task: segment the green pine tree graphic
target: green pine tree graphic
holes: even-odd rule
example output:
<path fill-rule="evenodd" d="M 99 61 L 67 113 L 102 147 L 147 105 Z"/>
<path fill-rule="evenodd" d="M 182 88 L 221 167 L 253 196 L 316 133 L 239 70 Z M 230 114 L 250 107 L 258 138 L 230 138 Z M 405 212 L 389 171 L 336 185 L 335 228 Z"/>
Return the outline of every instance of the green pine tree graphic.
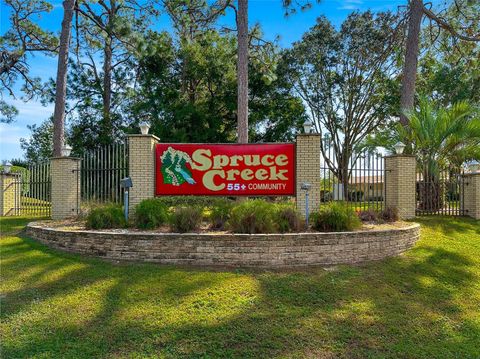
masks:
<path fill-rule="evenodd" d="M 162 163 L 161 166 L 161 171 L 163 176 L 164 184 L 171 184 L 175 186 L 179 186 L 186 182 L 190 184 L 194 184 L 196 183 L 192 177 L 192 172 L 186 167 L 187 163 L 191 165 L 192 161 L 189 155 L 182 151 L 176 150 L 172 147 L 168 147 L 168 149 L 164 152 L 160 158 Z"/>

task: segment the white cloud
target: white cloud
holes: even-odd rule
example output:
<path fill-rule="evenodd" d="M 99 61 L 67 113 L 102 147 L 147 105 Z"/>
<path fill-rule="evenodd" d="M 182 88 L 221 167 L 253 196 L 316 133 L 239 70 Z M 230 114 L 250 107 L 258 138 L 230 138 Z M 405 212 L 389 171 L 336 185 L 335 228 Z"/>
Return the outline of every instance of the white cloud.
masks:
<path fill-rule="evenodd" d="M 0 123 L 0 142 L 3 144 L 20 144 L 20 138 L 25 137 L 23 138 L 28 137 L 26 133 L 24 128 L 10 124 L 8 124 Z"/>
<path fill-rule="evenodd" d="M 55 105 L 51 104 L 44 106 L 38 101 L 31 101 L 25 102 L 21 100 L 17 99 L 15 100 L 9 99 L 6 101 L 10 104 L 15 106 L 19 111 L 18 117 L 15 119 L 18 121 L 29 124 L 34 123 L 39 123 L 49 117 L 53 114 L 54 106 Z"/>
<path fill-rule="evenodd" d="M 20 146 L 20 138 L 29 138 L 31 133 L 27 126 L 34 124 L 40 125 L 45 120 L 49 118 L 53 113 L 54 105 L 49 105 L 45 107 L 40 103 L 36 101 L 23 102 L 22 100 L 7 99 L 7 103 L 14 105 L 20 112 L 13 123 L 9 124 L 0 123 L 0 142 L 1 146 L 0 151 L 0 159 L 8 159 L 22 157 L 23 153 Z"/>
<path fill-rule="evenodd" d="M 339 1 L 340 5 L 337 9 L 340 10 L 355 10 L 361 8 L 364 3 L 364 1 L 362 0 L 342 0 L 344 1 Z"/>

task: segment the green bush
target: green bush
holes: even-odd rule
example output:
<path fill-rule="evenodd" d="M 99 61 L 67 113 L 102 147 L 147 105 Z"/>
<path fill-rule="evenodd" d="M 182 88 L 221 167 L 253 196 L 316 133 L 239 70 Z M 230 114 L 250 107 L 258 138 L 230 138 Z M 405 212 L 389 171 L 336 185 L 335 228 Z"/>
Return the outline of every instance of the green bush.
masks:
<path fill-rule="evenodd" d="M 303 222 L 299 213 L 293 206 L 289 205 L 277 205 L 275 213 L 275 220 L 276 226 L 279 232 L 283 233 L 288 232 L 296 232 L 300 230 Z"/>
<path fill-rule="evenodd" d="M 92 209 L 88 214 L 86 218 L 86 227 L 90 229 L 98 229 L 117 228 L 121 228 L 126 227 L 127 224 L 125 220 L 123 210 L 121 206 L 116 204 L 107 204 Z"/>
<path fill-rule="evenodd" d="M 152 229 L 157 228 L 164 224 L 168 222 L 169 216 L 169 208 L 161 199 L 157 198 L 153 198 L 144 200 L 137 205 L 135 209 L 135 227 L 143 229 Z"/>
<path fill-rule="evenodd" d="M 274 203 L 270 203 L 260 199 L 253 200 L 248 200 L 241 202 L 232 209 L 227 225 L 229 229 L 236 233 L 272 233 L 276 232 L 275 213 L 276 212 Z"/>
<path fill-rule="evenodd" d="M 230 200 L 224 198 L 215 200 L 214 204 L 210 208 L 210 213 L 209 217 L 211 224 L 212 229 L 218 229 L 222 230 L 226 228 L 226 224 L 230 217 L 231 211 L 235 203 Z"/>
<path fill-rule="evenodd" d="M 173 231 L 181 233 L 194 231 L 199 228 L 203 218 L 203 207 L 193 206 L 187 207 L 176 207 L 172 215 L 170 224 Z"/>
<path fill-rule="evenodd" d="M 353 209 L 341 202 L 333 202 L 321 207 L 319 211 L 312 213 L 311 218 L 312 227 L 316 230 L 321 231 L 351 231 L 361 226 L 361 222 Z"/>

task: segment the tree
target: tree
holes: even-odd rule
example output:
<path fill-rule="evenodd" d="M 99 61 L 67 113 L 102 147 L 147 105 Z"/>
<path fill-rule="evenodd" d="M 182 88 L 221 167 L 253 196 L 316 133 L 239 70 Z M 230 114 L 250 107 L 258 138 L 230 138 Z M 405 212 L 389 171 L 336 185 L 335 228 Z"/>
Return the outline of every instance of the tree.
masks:
<path fill-rule="evenodd" d="M 35 125 L 29 125 L 27 126 L 31 133 L 30 139 L 22 138 L 20 140 L 21 147 L 24 152 L 24 158 L 29 164 L 45 161 L 51 158 L 53 147 L 53 124 L 52 117 L 43 122 L 40 126 Z"/>
<path fill-rule="evenodd" d="M 71 27 L 74 9 L 75 0 L 64 0 L 63 3 L 64 13 L 61 30 L 57 72 L 56 80 L 54 116 L 53 155 L 58 157 L 61 156 L 62 150 L 64 143 L 65 121 L 66 87 L 67 89 L 67 70 L 69 50 L 71 34 Z"/>
<path fill-rule="evenodd" d="M 254 142 L 287 142 L 294 141 L 297 133 L 299 133 L 304 123 L 308 119 L 303 102 L 293 91 L 293 86 L 288 75 L 289 65 L 285 57 L 280 55 L 278 60 L 276 53 L 270 55 L 265 58 L 269 51 L 261 51 L 263 61 L 256 61 L 255 51 L 249 69 L 249 105 L 251 112 L 249 119 L 250 125 L 249 137 Z M 276 65 L 274 69 L 266 72 L 262 65 L 269 62 L 268 57 L 275 57 L 275 61 Z"/>
<path fill-rule="evenodd" d="M 5 0 L 5 4 L 9 7 L 11 12 L 9 17 L 10 25 L 9 29 L 0 37 L 0 83 L 3 87 L 0 100 L 0 113 L 1 117 L 0 122 L 11 123 L 18 112 L 13 106 L 6 103 L 3 98 L 3 89 L 15 98 L 14 84 L 20 79 L 23 83 L 21 89 L 26 96 L 23 100 L 27 101 L 43 92 L 43 87 L 40 78 L 30 76 L 29 71 L 28 60 L 30 55 L 37 53 L 48 55 L 54 55 L 58 45 L 58 41 L 54 34 L 48 31 L 43 30 L 35 21 L 45 13 L 47 13 L 52 9 L 52 5 L 46 1 L 22 0 Z"/>
<path fill-rule="evenodd" d="M 467 101 L 473 104 L 480 104 L 480 44 L 476 42 L 459 40 L 448 32 L 440 30 L 435 24 L 431 23 L 424 28 L 421 40 L 422 54 L 419 58 L 419 63 L 417 79 L 418 88 L 417 92 L 420 97 L 427 97 L 433 100 L 439 105 L 447 107 L 459 101 Z M 443 16 L 450 22 L 457 18 L 461 18 L 458 13 L 459 9 L 453 3 L 447 10 Z M 480 17 L 479 21 L 471 26 L 471 31 L 480 33 Z M 473 7 L 469 7 L 461 11 L 471 10 L 471 14 L 464 13 L 470 17 L 474 17 Z"/>
<path fill-rule="evenodd" d="M 478 9 L 479 4 L 468 0 L 454 0 L 454 4 L 458 10 L 457 24 L 460 17 L 464 18 L 463 23 L 458 26 L 453 25 L 451 21 L 441 15 L 435 13 L 426 7 L 422 0 L 410 0 L 409 7 L 409 17 L 408 32 L 405 53 L 405 59 L 402 80 L 402 86 L 400 104 L 400 123 L 405 126 L 408 125 L 408 119 L 405 113 L 412 109 L 414 104 L 415 86 L 419 52 L 418 54 L 422 18 L 424 15 L 431 21 L 454 37 L 464 41 L 480 41 L 480 33 L 472 33 L 472 28 L 477 24 L 480 19 Z M 477 9 L 476 15 L 472 16 L 466 15 L 462 8 L 470 5 Z M 459 26 L 462 30 L 456 30 Z"/>
<path fill-rule="evenodd" d="M 193 41 L 176 41 L 167 33 L 150 32 L 145 41 L 145 48 L 140 55 L 138 69 L 139 69 L 138 84 L 135 96 L 132 100 L 132 117 L 140 119 L 148 117 L 152 125 L 151 132 L 168 141 L 231 142 L 235 136 L 235 88 L 236 84 L 235 57 L 236 47 L 235 38 L 229 35 L 222 36 L 216 31 L 207 29 L 198 34 Z"/>
<path fill-rule="evenodd" d="M 412 144 L 412 153 L 416 155 L 417 163 L 422 174 L 422 185 L 420 189 L 420 209 L 435 211 L 442 207 L 440 176 L 441 170 L 449 170 L 453 173 L 459 173 L 459 169 L 467 160 L 480 160 L 480 117 L 473 107 L 466 101 L 457 102 L 448 108 L 438 107 L 432 102 L 422 98 L 419 103 L 418 110 L 408 112 L 409 127 L 397 126 L 397 138 L 405 143 Z"/>
<path fill-rule="evenodd" d="M 238 0 L 238 8 L 236 20 L 238 33 L 237 72 L 237 96 L 238 100 L 237 105 L 237 131 L 238 135 L 237 141 L 240 143 L 248 143 L 248 45 L 249 41 L 248 30 L 248 0 Z"/>
<path fill-rule="evenodd" d="M 236 8 L 231 0 L 220 0 L 215 2 L 209 6 L 204 2 L 194 0 L 187 3 L 174 1 L 170 3 L 165 1 L 165 5 L 172 17 L 177 28 L 184 30 L 180 32 L 181 38 L 191 40 L 201 28 L 205 29 L 217 19 L 219 15 L 223 14 L 228 7 L 232 8 L 235 13 L 237 40 L 237 64 L 236 68 L 237 74 L 237 141 L 241 143 L 248 143 L 248 137 L 249 128 L 248 119 L 248 100 L 249 94 L 248 81 L 249 59 L 249 51 L 250 39 L 248 25 L 248 0 L 238 0 Z M 190 30 L 188 32 L 184 31 L 186 29 Z"/>
<path fill-rule="evenodd" d="M 157 13 L 152 1 L 118 0 L 111 1 L 81 2 L 77 4 L 76 9 L 78 16 L 75 35 L 76 44 L 75 48 L 76 60 L 72 73 L 74 88 L 71 95 L 80 116 L 76 120 L 81 127 L 83 121 L 92 122 L 98 122 L 98 135 L 96 139 L 98 145 L 105 145 L 111 143 L 119 134 L 119 128 L 124 120 L 122 106 L 132 88 L 135 81 L 136 72 L 133 60 L 134 53 L 142 36 L 152 19 Z M 95 119 L 81 117 L 82 115 L 95 116 Z M 85 101 L 89 102 L 88 109 L 84 105 Z M 95 106 L 98 111 L 91 111 Z"/>
<path fill-rule="evenodd" d="M 329 157 L 327 145 L 322 144 L 321 151 L 329 168 L 343 185 L 346 192 L 348 181 L 348 164 L 355 155 L 355 147 L 364 140 L 366 136 L 387 123 L 395 103 L 396 74 L 397 70 L 392 50 L 401 37 L 401 29 L 398 16 L 388 13 L 381 13 L 374 15 L 370 12 L 350 14 L 338 32 L 325 17 L 318 18 L 316 25 L 303 36 L 286 55 L 290 64 L 290 82 L 294 85 L 295 93 L 299 95 L 307 106 L 308 112 L 317 133 L 329 136 L 334 158 Z"/>
<path fill-rule="evenodd" d="M 423 0 L 410 0 L 410 16 L 408 24 L 408 31 L 405 50 L 405 56 L 402 80 L 402 88 L 400 102 L 400 123 L 405 126 L 408 125 L 408 119 L 403 113 L 413 108 L 414 102 L 415 86 L 418 58 L 420 31 L 421 23 L 423 15 Z"/>
<path fill-rule="evenodd" d="M 150 31 L 145 39 L 143 50 L 138 53 L 138 75 L 135 95 L 130 100 L 131 118 L 140 119 L 148 117 L 152 124 L 151 131 L 164 140 L 174 142 L 236 142 L 236 126 L 237 122 L 236 109 L 236 62 L 235 55 L 237 51 L 236 36 L 218 31 L 209 26 L 205 28 L 199 27 L 197 21 L 193 30 L 188 24 L 191 20 L 186 20 L 184 25 L 178 23 L 175 34 L 161 33 Z M 305 120 L 305 111 L 300 99 L 291 94 L 291 85 L 286 75 L 285 66 L 281 65 L 276 70 L 271 64 L 277 61 L 279 50 L 264 43 L 251 44 L 252 60 L 249 64 L 250 81 L 249 102 L 253 108 L 249 129 L 249 136 L 257 141 L 292 140 L 296 131 Z M 137 126 L 138 120 L 131 125 Z M 261 36 L 258 32 L 253 36 Z M 132 127 L 132 131 L 138 130 Z"/>

